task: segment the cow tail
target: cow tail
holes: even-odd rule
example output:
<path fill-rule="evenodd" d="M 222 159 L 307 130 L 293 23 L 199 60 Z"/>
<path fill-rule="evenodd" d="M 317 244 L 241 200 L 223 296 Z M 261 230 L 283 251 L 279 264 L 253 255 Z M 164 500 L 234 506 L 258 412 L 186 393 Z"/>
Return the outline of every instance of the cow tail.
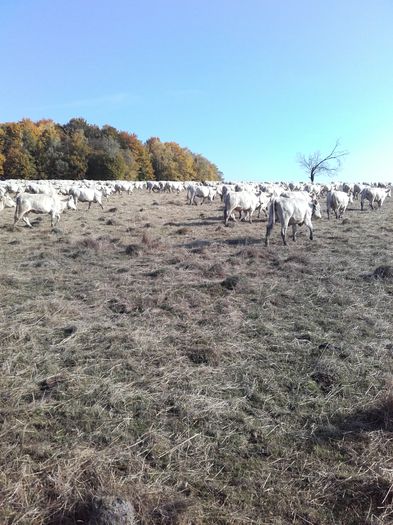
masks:
<path fill-rule="evenodd" d="M 20 214 L 20 209 L 21 205 L 20 201 L 21 199 L 21 195 L 19 192 L 16 196 L 16 204 L 14 218 L 15 223 L 18 219 Z"/>
<path fill-rule="evenodd" d="M 269 211 L 268 226 L 270 229 L 273 228 L 275 222 L 276 214 L 276 200 L 274 199 L 272 199 L 270 204 Z"/>
<path fill-rule="evenodd" d="M 227 197 L 228 194 L 226 194 L 224 198 L 224 224 L 227 225 L 229 220 L 228 215 L 229 201 Z"/>

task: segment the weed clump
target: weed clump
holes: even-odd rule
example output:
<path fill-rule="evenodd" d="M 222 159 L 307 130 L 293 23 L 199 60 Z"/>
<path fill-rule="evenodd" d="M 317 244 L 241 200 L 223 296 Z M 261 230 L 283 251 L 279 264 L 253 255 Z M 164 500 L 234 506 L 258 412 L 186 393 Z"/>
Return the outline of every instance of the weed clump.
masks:
<path fill-rule="evenodd" d="M 134 506 L 130 502 L 119 497 L 104 496 L 104 497 L 93 499 L 91 507 L 91 513 L 89 519 L 89 525 L 133 525 L 137 524 Z"/>
<path fill-rule="evenodd" d="M 130 244 L 125 247 L 125 253 L 130 256 L 135 257 L 140 256 L 143 251 L 142 247 L 140 245 L 134 244 Z"/>
<path fill-rule="evenodd" d="M 189 229 L 185 227 L 183 227 L 176 230 L 177 235 L 178 234 L 181 235 L 185 235 L 189 233 Z"/>
<path fill-rule="evenodd" d="M 239 276 L 229 276 L 221 282 L 221 286 L 226 289 L 230 290 L 234 290 L 239 284 L 241 280 Z"/>
<path fill-rule="evenodd" d="M 378 267 L 374 270 L 373 275 L 376 279 L 393 279 L 393 267 L 389 265 L 384 265 Z"/>

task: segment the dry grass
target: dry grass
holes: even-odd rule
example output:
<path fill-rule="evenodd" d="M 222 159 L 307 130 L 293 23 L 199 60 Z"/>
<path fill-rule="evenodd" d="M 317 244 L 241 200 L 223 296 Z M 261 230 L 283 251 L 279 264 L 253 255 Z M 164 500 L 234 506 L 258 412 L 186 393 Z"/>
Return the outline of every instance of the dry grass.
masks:
<path fill-rule="evenodd" d="M 98 208 L 66 213 L 54 233 L 46 216 L 30 229 L 9 230 L 13 212 L 5 209 L 0 217 L 1 364 L 0 523 L 47 525 L 88 523 L 95 499 L 113 496 L 132 502 L 139 524 L 151 524 L 387 524 L 393 521 L 391 456 L 393 432 L 392 344 L 391 340 L 393 281 L 387 268 L 392 266 L 393 200 L 374 213 L 349 210 L 345 221 L 315 222 L 315 242 L 301 228 L 297 243 L 282 247 L 278 227 L 274 228 L 270 248 L 263 247 L 264 219 L 223 228 L 221 205 L 185 206 L 185 196 L 135 194 L 111 198 L 104 211 Z"/>

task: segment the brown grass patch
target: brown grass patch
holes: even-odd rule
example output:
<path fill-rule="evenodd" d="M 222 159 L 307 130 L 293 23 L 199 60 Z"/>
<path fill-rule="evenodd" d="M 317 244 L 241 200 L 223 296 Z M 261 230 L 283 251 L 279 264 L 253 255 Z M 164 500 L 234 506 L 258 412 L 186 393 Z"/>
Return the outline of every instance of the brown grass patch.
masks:
<path fill-rule="evenodd" d="M 314 523 L 320 525 L 357 523 L 376 525 L 392 523 L 392 477 L 389 465 L 393 428 L 393 398 L 390 383 L 392 353 L 391 332 L 392 281 L 384 270 L 376 279 L 374 269 L 390 266 L 392 237 L 391 220 L 392 200 L 377 213 L 356 213 L 347 229 L 337 221 L 315 221 L 315 239 L 312 243 L 303 227 L 296 242 L 283 247 L 278 228 L 273 229 L 270 248 L 263 247 L 261 223 L 236 223 L 234 230 L 222 226 L 222 203 L 200 206 L 168 205 L 168 195 L 139 193 L 111 197 L 109 205 L 122 211 L 114 224 L 105 224 L 109 216 L 97 208 L 63 214 L 60 235 L 52 235 L 44 221 L 38 228 L 13 231 L 0 227 L 0 241 L 4 249 L 0 279 L 0 358 L 1 362 L 0 413 L 2 437 L 0 444 L 1 523 L 48 525 L 91 521 L 105 498 L 130 503 L 138 523 L 218 524 L 247 523 L 274 525 Z M 2 210 L 3 225 L 12 224 L 12 211 Z"/>

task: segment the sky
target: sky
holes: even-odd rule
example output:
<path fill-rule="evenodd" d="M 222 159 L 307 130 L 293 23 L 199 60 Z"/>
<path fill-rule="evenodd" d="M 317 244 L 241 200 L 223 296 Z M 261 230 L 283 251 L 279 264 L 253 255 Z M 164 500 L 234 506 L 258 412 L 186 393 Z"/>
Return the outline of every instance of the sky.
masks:
<path fill-rule="evenodd" d="M 333 180 L 357 181 L 393 181 L 393 2 L 389 0 L 181 0 L 1 0 L 0 5 L 0 47 L 1 51 L 0 122 L 14 122 L 26 117 L 35 121 L 46 118 L 64 124 L 74 117 L 81 117 L 98 126 L 108 124 L 120 130 L 136 133 L 142 142 L 155 135 L 163 141 L 174 141 L 208 158 L 223 172 L 226 181 L 295 181 L 308 179 L 297 163 L 297 154 L 328 153 L 339 138 L 341 147 L 348 151 L 341 171 Z M 319 182 L 332 180 L 321 176 Z"/>

